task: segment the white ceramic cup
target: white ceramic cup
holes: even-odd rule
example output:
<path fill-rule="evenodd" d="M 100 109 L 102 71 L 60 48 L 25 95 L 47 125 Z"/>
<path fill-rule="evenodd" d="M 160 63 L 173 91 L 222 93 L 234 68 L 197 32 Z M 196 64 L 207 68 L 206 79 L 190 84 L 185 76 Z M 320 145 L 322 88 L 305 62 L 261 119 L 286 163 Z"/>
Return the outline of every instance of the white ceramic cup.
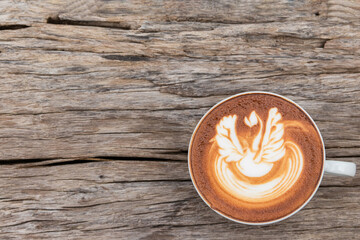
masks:
<path fill-rule="evenodd" d="M 311 200 L 317 191 L 321 183 L 324 173 L 327 173 L 339 176 L 345 176 L 354 177 L 356 172 L 356 167 L 355 163 L 351 162 L 337 161 L 330 160 L 326 160 L 326 154 L 324 142 L 321 134 L 316 124 L 309 114 L 299 105 L 293 101 L 283 96 L 274 93 L 261 91 L 252 91 L 238 94 L 231 96 L 219 102 L 210 109 L 205 114 L 198 123 L 193 133 L 189 144 L 188 159 L 188 166 L 192 182 L 195 188 L 199 195 L 206 204 L 211 208 L 210 205 L 200 193 L 194 181 L 191 171 L 190 160 L 191 146 L 193 139 L 195 133 L 205 117 L 216 107 L 224 102 L 228 101 L 228 100 L 245 94 L 258 93 L 268 94 L 282 98 L 287 101 L 293 104 L 303 111 L 308 117 L 312 122 L 316 129 L 320 137 L 322 143 L 323 157 L 323 170 L 319 181 L 312 195 L 308 198 L 306 202 L 298 208 L 289 214 L 279 219 L 273 220 L 272 221 L 255 223 L 250 222 L 246 222 L 231 218 L 213 209 L 212 210 L 216 212 L 220 215 L 232 221 L 244 224 L 251 225 L 266 225 L 279 222 L 288 218 L 295 214 L 305 207 L 307 203 Z M 319 176 L 315 176 L 316 178 Z"/>

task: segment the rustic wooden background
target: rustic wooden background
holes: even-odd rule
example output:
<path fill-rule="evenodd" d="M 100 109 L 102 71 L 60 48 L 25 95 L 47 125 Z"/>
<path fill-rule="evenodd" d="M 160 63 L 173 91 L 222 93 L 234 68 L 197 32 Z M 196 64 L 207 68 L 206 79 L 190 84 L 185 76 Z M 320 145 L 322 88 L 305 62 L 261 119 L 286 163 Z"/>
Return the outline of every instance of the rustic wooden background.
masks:
<path fill-rule="evenodd" d="M 326 145 L 328 159 L 357 162 L 359 172 L 360 156 L 360 0 L 354 0 L 196 0 L 155 0 L 111 1 L 1 0 L 0 5 L 0 231 L 0 239 L 360 239 L 360 174 L 353 178 L 326 176 L 315 198 L 300 212 L 282 223 L 261 227 L 252 227 L 233 223 L 219 216 L 204 204 L 192 186 L 187 168 L 187 147 L 193 129 L 203 114 L 218 101 L 233 94 L 251 90 L 265 90 L 284 95 L 299 103 L 311 114 L 322 132 Z"/>

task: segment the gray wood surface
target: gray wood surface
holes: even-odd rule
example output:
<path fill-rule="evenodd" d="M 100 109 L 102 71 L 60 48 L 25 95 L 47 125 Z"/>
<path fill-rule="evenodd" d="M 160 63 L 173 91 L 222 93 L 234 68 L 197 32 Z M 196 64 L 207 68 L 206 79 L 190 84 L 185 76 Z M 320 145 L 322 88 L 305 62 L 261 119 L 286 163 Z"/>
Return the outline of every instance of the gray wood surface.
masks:
<path fill-rule="evenodd" d="M 286 96 L 297 102 L 307 110 L 317 123 L 324 137 L 328 159 L 356 162 L 360 167 L 360 1 L 327 0 L 323 1 L 248 1 L 244 0 L 194 1 L 104 1 L 15 1 L 5 0 L 0 2 L 0 185 L 0 239 L 360 239 L 360 177 L 346 178 L 325 175 L 323 183 L 312 201 L 299 213 L 283 222 L 269 226 L 253 227 L 233 223 L 217 215 L 203 203 L 192 186 L 187 168 L 187 147 L 192 132 L 198 121 L 209 108 L 220 100 L 236 93 L 253 90 L 271 91 Z"/>

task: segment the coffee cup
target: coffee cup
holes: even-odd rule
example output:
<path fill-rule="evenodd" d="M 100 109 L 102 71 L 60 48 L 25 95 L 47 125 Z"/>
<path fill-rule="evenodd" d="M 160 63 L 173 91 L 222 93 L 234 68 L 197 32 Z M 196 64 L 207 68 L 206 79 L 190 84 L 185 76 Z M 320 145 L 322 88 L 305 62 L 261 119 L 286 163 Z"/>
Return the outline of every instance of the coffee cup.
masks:
<path fill-rule="evenodd" d="M 274 93 L 257 91 L 237 94 L 223 100 L 216 104 L 204 115 L 195 128 L 189 144 L 188 161 L 190 175 L 195 189 L 206 204 L 216 212 L 224 217 L 236 222 L 251 225 L 263 225 L 279 222 L 297 213 L 313 198 L 321 183 L 324 172 L 341 176 L 355 176 L 356 164 L 349 162 L 326 160 L 324 143 L 320 132 L 316 124 L 309 114 L 295 102 L 283 96 Z"/>

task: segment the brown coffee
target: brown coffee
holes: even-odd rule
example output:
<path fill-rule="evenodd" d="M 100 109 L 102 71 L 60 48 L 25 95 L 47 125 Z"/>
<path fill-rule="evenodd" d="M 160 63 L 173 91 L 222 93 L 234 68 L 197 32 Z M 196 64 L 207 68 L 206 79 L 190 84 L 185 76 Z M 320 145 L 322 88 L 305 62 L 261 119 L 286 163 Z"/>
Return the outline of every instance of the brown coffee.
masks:
<path fill-rule="evenodd" d="M 260 223 L 269 222 L 286 217 L 301 207 L 312 195 L 317 188 L 322 176 L 324 156 L 322 139 L 315 125 L 305 112 L 293 103 L 279 96 L 267 93 L 247 93 L 230 98 L 216 106 L 203 117 L 193 135 L 189 150 L 189 162 L 190 172 L 195 186 L 202 198 L 213 209 L 227 217 L 241 222 L 254 223 Z"/>

